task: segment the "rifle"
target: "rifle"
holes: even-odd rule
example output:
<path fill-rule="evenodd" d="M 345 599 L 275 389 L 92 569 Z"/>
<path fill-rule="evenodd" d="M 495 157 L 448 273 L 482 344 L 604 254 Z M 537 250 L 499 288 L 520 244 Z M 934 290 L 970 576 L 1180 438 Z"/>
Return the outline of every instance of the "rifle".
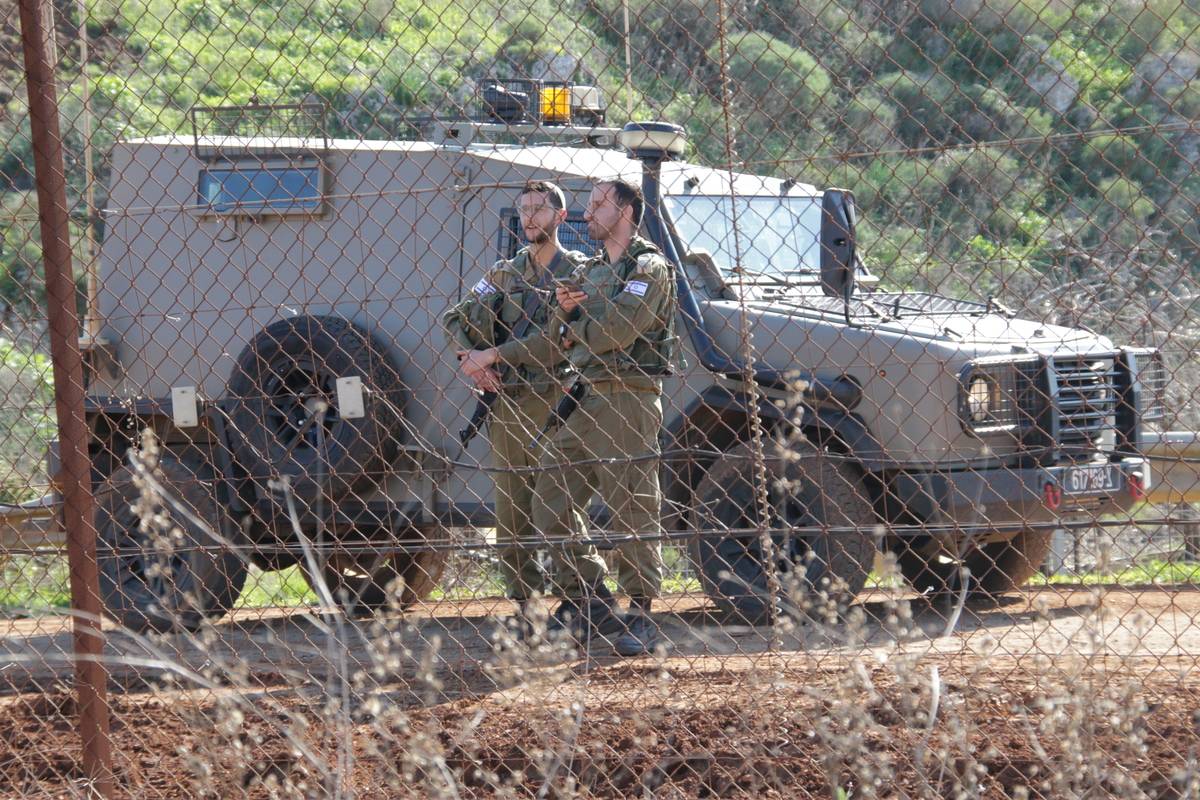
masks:
<path fill-rule="evenodd" d="M 476 405 L 466 427 L 460 430 L 458 434 L 461 445 L 465 449 L 473 438 L 477 435 L 490 415 L 493 407 L 499 395 L 495 392 L 486 391 L 479 393 Z"/>
<path fill-rule="evenodd" d="M 565 424 L 567 420 L 577 409 L 587 391 L 587 384 L 578 373 L 573 373 L 564 389 L 564 395 L 559 400 L 543 427 L 531 442 L 529 447 L 534 447 L 548 434 Z"/>

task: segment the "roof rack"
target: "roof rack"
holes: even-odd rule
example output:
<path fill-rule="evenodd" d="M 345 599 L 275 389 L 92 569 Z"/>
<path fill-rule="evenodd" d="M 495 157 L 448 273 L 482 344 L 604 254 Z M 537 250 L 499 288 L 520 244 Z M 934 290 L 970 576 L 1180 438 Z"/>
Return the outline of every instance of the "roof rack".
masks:
<path fill-rule="evenodd" d="M 330 141 L 326 122 L 327 108 L 324 103 L 265 104 L 252 97 L 250 104 L 191 108 L 195 156 L 208 160 L 274 157 L 318 158 L 328 152 Z"/>
<path fill-rule="evenodd" d="M 451 120 L 431 119 L 425 123 L 423 134 L 425 138 L 436 144 L 451 144 L 468 145 L 479 142 L 499 143 L 502 138 L 512 138 L 515 144 L 526 145 L 540 143 L 576 143 L 588 146 L 608 148 L 617 146 L 617 137 L 621 129 L 601 126 L 567 125 L 545 125 L 531 122 L 519 123 L 484 122 L 472 120 Z"/>

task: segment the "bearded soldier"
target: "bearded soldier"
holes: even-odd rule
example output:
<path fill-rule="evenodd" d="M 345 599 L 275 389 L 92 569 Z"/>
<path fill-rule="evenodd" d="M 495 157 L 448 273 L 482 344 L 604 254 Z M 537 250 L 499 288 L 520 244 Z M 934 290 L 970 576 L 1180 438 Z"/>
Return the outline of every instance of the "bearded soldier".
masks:
<path fill-rule="evenodd" d="M 582 253 L 562 249 L 557 232 L 567 216 L 562 189 L 547 180 L 528 183 L 518 197 L 517 213 L 528 245 L 512 259 L 499 261 L 476 283 L 467 297 L 444 314 L 443 323 L 452 342 L 458 346 L 462 374 L 491 403 L 491 417 L 487 427 L 494 464 L 496 528 L 507 594 L 520 605 L 518 634 L 529 634 L 528 602 L 545 585 L 536 553 L 532 514 L 535 472 L 519 470 L 536 466 L 538 457 L 528 445 L 545 423 L 556 398 L 557 386 L 553 373 L 553 360 L 557 358 L 543 334 L 554 300 L 554 287 L 586 259 Z M 472 355 L 494 346 L 503 356 L 500 364 L 477 367 Z M 462 435 L 466 441 L 476 432 L 484 411 Z"/>

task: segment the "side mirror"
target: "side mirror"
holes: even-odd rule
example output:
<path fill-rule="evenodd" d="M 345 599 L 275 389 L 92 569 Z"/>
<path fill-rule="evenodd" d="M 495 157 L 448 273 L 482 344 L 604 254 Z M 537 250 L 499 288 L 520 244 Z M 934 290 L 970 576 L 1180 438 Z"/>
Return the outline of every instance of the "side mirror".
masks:
<path fill-rule="evenodd" d="M 855 231 L 856 213 L 853 194 L 849 190 L 837 189 L 826 189 L 823 194 L 820 239 L 820 276 L 822 289 L 825 295 L 847 299 L 852 295 L 856 268 L 855 243 Z"/>
<path fill-rule="evenodd" d="M 711 297 L 728 300 L 733 300 L 737 299 L 726 283 L 712 255 L 708 250 L 701 248 L 695 248 L 687 253 L 683 258 L 683 263 L 687 266 L 695 268 L 704 284 L 704 288 Z"/>

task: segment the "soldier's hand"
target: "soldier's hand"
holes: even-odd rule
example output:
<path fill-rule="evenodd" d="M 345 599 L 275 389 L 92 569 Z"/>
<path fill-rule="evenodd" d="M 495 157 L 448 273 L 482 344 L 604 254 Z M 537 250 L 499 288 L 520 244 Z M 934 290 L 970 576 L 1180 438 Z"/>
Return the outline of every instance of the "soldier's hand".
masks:
<path fill-rule="evenodd" d="M 565 286 L 560 286 L 555 289 L 557 303 L 564 311 L 569 313 L 573 311 L 588 297 L 587 293 L 579 290 L 574 290 Z"/>
<path fill-rule="evenodd" d="M 456 354 L 460 361 L 460 371 L 474 382 L 476 374 L 490 368 L 497 363 L 499 356 L 495 348 L 490 348 L 486 350 L 459 350 Z"/>
<path fill-rule="evenodd" d="M 501 387 L 501 379 L 498 371 L 488 368 L 475 373 L 472 378 L 476 389 L 485 392 L 498 392 Z"/>

